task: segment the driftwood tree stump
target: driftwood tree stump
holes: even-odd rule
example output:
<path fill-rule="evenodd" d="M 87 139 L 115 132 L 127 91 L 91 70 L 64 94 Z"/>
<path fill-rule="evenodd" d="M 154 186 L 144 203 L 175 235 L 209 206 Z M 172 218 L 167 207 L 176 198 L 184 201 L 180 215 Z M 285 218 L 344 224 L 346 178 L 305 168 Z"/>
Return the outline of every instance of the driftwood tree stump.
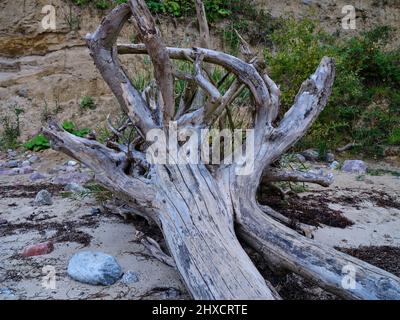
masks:
<path fill-rule="evenodd" d="M 262 62 L 243 41 L 242 45 L 243 59 L 210 49 L 210 37 L 203 2 L 195 0 L 202 46 L 188 49 L 166 47 L 152 17 L 143 0 L 130 0 L 128 4 L 118 6 L 105 17 L 95 33 L 87 35 L 87 43 L 96 66 L 116 97 L 129 120 L 122 128 L 112 130 L 118 136 L 128 125 L 136 129 L 137 137 L 126 146 L 115 141 L 104 145 L 94 140 L 76 137 L 52 124 L 42 132 L 51 140 L 53 147 L 80 161 L 92 169 L 98 182 L 110 189 L 136 212 L 154 221 L 163 232 L 169 251 L 181 276 L 194 299 L 280 299 L 270 283 L 263 278 L 241 246 L 238 236 L 263 255 L 273 267 L 286 269 L 312 280 L 321 287 L 342 297 L 354 299 L 400 299 L 400 279 L 387 272 L 307 238 L 284 225 L 285 218 L 268 207 L 260 206 L 256 201 L 256 192 L 260 182 L 288 181 L 305 181 L 328 185 L 331 179 L 297 172 L 283 172 L 271 167 L 272 163 L 301 138 L 326 105 L 334 81 L 335 65 L 331 58 L 323 58 L 317 70 L 302 85 L 293 105 L 278 122 L 277 116 L 279 109 L 279 88 L 268 76 Z M 213 125 L 228 112 L 228 107 L 245 86 L 251 91 L 254 104 L 253 126 L 254 134 L 253 153 L 247 152 L 248 144 L 244 143 L 233 151 L 242 161 L 220 165 L 201 163 L 178 164 L 174 163 L 154 163 L 145 156 L 150 144 L 146 137 L 156 129 L 166 133 L 166 156 L 176 157 L 176 150 L 172 150 L 169 143 L 174 137 L 167 134 L 172 122 L 178 129 L 185 129 L 188 136 Z M 135 88 L 119 63 L 118 54 L 148 54 L 153 62 L 155 81 L 141 93 Z M 237 78 L 223 94 L 209 76 L 215 64 Z M 129 18 L 142 44 L 116 44 L 119 32 Z M 343 268 L 350 265 L 355 268 L 356 284 L 354 288 L 343 288 Z M 192 61 L 194 73 L 186 74 L 175 70 L 172 59 Z M 179 102 L 175 100 L 174 83 L 177 79 L 186 80 L 186 85 Z M 255 164 L 248 174 L 237 174 L 249 162 Z"/>

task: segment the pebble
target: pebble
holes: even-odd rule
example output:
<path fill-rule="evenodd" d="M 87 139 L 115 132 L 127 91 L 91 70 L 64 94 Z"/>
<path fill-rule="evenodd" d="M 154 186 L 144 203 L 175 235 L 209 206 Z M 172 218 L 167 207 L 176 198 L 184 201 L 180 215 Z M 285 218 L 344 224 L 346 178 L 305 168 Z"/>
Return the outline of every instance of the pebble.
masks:
<path fill-rule="evenodd" d="M 78 163 L 77 162 L 73 160 L 69 160 L 67 163 L 67 166 L 76 166 Z"/>
<path fill-rule="evenodd" d="M 21 168 L 28 167 L 31 165 L 31 162 L 27 160 L 24 160 L 21 164 L 20 166 Z"/>
<path fill-rule="evenodd" d="M 121 280 L 121 282 L 127 285 L 138 282 L 139 280 L 137 273 L 136 273 L 132 271 L 127 271 L 123 276 Z"/>
<path fill-rule="evenodd" d="M 9 288 L 0 288 L 0 300 L 5 300 L 16 299 L 16 296 L 13 290 Z"/>
<path fill-rule="evenodd" d="M 338 161 L 334 161 L 330 164 L 329 168 L 330 166 L 330 169 L 335 170 L 339 168 L 340 164 Z"/>
<path fill-rule="evenodd" d="M 39 156 L 33 155 L 32 155 L 28 157 L 28 161 L 32 164 L 38 162 L 40 160 Z"/>
<path fill-rule="evenodd" d="M 367 165 L 364 161 L 360 160 L 345 160 L 341 169 L 345 172 L 361 174 L 365 174 L 367 169 Z"/>
<path fill-rule="evenodd" d="M 47 254 L 53 251 L 54 249 L 53 243 L 49 241 L 49 242 L 38 243 L 36 244 L 25 247 L 22 252 L 22 256 L 27 257 L 42 255 Z"/>
<path fill-rule="evenodd" d="M 306 160 L 311 161 L 317 161 L 319 157 L 319 152 L 313 149 L 308 149 L 302 152 L 301 151 L 301 155 L 305 157 Z"/>
<path fill-rule="evenodd" d="M 88 190 L 79 184 L 73 182 L 68 184 L 67 184 L 64 189 L 67 191 L 75 193 L 84 193 Z"/>
<path fill-rule="evenodd" d="M 74 172 L 71 172 L 67 173 L 61 174 L 54 178 L 54 183 L 66 185 L 70 183 L 77 183 L 82 185 L 88 182 L 92 179 L 90 175 L 85 173 Z"/>
<path fill-rule="evenodd" d="M 35 206 L 52 205 L 53 203 L 52 197 L 51 193 L 44 189 L 38 192 L 33 202 L 33 203 Z"/>
<path fill-rule="evenodd" d="M 84 252 L 79 252 L 73 255 L 69 262 L 68 269 L 68 273 L 70 277 L 79 282 L 97 285 L 111 285 L 121 278 L 123 273 L 121 268 L 116 260 L 113 256 L 101 252 L 89 251 L 82 251 Z"/>
<path fill-rule="evenodd" d="M 34 181 L 44 179 L 47 177 L 42 174 L 38 172 L 35 172 L 31 174 L 30 179 L 30 180 Z"/>

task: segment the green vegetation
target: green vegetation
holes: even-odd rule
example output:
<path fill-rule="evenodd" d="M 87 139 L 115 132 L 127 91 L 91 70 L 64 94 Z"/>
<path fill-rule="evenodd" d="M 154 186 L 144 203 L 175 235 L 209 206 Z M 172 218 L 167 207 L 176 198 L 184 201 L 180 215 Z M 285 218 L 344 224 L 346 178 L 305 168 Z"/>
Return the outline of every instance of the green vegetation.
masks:
<path fill-rule="evenodd" d="M 50 148 L 50 144 L 47 138 L 41 134 L 38 134 L 23 145 L 26 149 L 31 150 L 36 152 Z"/>
<path fill-rule="evenodd" d="M 42 134 L 38 134 L 28 141 L 23 145 L 26 149 L 34 151 L 39 151 L 44 150 L 50 148 L 50 143 L 46 137 Z M 74 122 L 66 120 L 67 121 L 64 121 L 62 125 L 63 129 L 72 134 L 79 137 L 84 137 L 88 134 L 89 134 L 91 130 L 87 128 L 83 128 L 79 129 L 74 123 Z"/>
<path fill-rule="evenodd" d="M 326 151 L 353 140 L 360 145 L 353 150 L 371 156 L 381 156 L 385 147 L 390 144 L 400 144 L 400 96 L 399 92 L 400 82 L 400 50 L 386 50 L 386 45 L 394 31 L 385 26 L 363 33 L 359 36 L 346 40 L 340 40 L 323 32 L 314 21 L 307 19 L 297 23 L 293 18 L 281 20 L 281 28 L 276 30 L 271 37 L 274 47 L 274 54 L 269 49 L 265 49 L 265 56 L 270 69 L 270 75 L 281 87 L 282 94 L 281 99 L 283 113 L 290 107 L 301 84 L 308 76 L 314 72 L 323 56 L 330 56 L 336 58 L 337 72 L 332 94 L 329 103 L 308 134 L 298 143 L 299 148 L 317 147 L 322 158 Z"/>
<path fill-rule="evenodd" d="M 95 109 L 96 107 L 93 97 L 89 96 L 85 96 L 81 98 L 80 105 L 82 109 Z"/>
<path fill-rule="evenodd" d="M 240 45 L 236 30 L 252 45 L 262 45 L 266 47 L 264 54 L 267 61 L 270 75 L 281 88 L 281 116 L 291 105 L 303 81 L 314 72 L 323 56 L 330 56 L 335 58 L 337 66 L 337 73 L 331 97 L 326 108 L 307 134 L 295 147 L 300 149 L 312 147 L 318 150 L 321 159 L 325 158 L 327 152 L 354 140 L 356 145 L 351 152 L 363 153 L 367 156 L 380 157 L 387 145 L 400 145 L 400 49 L 388 49 L 387 45 L 395 31 L 385 26 L 381 26 L 352 38 L 340 38 L 327 34 L 316 21 L 305 19 L 297 22 L 293 17 L 278 19 L 272 18 L 268 13 L 261 10 L 251 1 L 227 0 L 204 0 L 208 19 L 211 25 L 224 19 L 223 27 L 218 31 L 233 54 L 237 54 Z M 182 19 L 195 17 L 194 0 L 145 0 L 152 14 Z M 92 3 L 105 9 L 108 1 L 81 0 L 72 0 L 77 6 Z M 133 81 L 138 88 L 144 88 L 148 83 L 148 78 L 138 75 Z M 244 90 L 235 102 L 237 105 L 245 104 L 250 98 L 248 90 Z M 176 95 L 180 94 L 184 88 L 183 81 L 177 80 L 176 85 Z M 222 78 L 223 72 L 217 68 L 213 76 L 216 83 Z M 81 108 L 91 108 L 95 105 L 89 101 L 84 103 L 82 98 Z M 223 84 L 222 92 L 232 81 L 229 77 Z M 127 2 L 126 0 L 111 1 L 111 6 Z M 178 65 L 178 69 L 190 71 L 186 64 Z"/>
<path fill-rule="evenodd" d="M 74 122 L 66 120 L 67 121 L 64 121 L 62 125 L 63 129 L 72 134 L 79 137 L 84 137 L 88 134 L 89 134 L 91 130 L 88 128 L 84 128 L 78 129 Z"/>
<path fill-rule="evenodd" d="M 18 147 L 19 143 L 18 139 L 19 139 L 21 133 L 20 124 L 20 116 L 25 110 L 17 106 L 14 106 L 13 110 L 15 118 L 13 119 L 8 116 L 4 116 L 0 121 L 1 125 L 2 123 L 3 130 L 0 137 L 0 150 L 14 149 Z"/>

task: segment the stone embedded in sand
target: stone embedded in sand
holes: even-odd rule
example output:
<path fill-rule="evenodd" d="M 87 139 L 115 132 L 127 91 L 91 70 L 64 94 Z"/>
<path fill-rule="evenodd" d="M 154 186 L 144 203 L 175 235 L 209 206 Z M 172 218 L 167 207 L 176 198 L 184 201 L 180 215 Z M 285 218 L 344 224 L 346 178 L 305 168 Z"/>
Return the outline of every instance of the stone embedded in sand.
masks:
<path fill-rule="evenodd" d="M 4 288 L 0 288 L 0 300 L 12 300 L 17 299 L 17 298 L 13 289 L 11 289 L 6 287 Z"/>
<path fill-rule="evenodd" d="M 0 218 L 0 225 L 4 225 L 8 223 L 9 222 L 5 219 Z"/>
<path fill-rule="evenodd" d="M 85 173 L 73 172 L 63 174 L 59 175 L 54 179 L 54 183 L 57 184 L 61 184 L 66 185 L 71 183 L 75 183 L 83 185 L 84 184 L 88 182 L 92 179 L 91 176 Z"/>
<path fill-rule="evenodd" d="M 329 152 L 325 155 L 325 161 L 331 163 L 335 160 L 335 155 L 333 153 Z"/>
<path fill-rule="evenodd" d="M 330 164 L 329 168 L 330 166 L 330 169 L 335 170 L 339 168 L 340 167 L 340 163 L 338 161 L 334 161 Z"/>
<path fill-rule="evenodd" d="M 85 188 L 79 184 L 75 183 L 70 183 L 66 185 L 64 189 L 67 191 L 74 193 L 78 193 L 79 194 L 84 193 L 88 191 L 89 190 Z"/>
<path fill-rule="evenodd" d="M 33 203 L 35 206 L 52 205 L 53 203 L 51 193 L 44 189 L 44 190 L 39 191 L 34 200 Z"/>
<path fill-rule="evenodd" d="M 342 167 L 342 171 L 351 173 L 364 174 L 365 174 L 367 169 L 367 165 L 364 161 L 360 160 L 345 160 Z"/>
<path fill-rule="evenodd" d="M 52 242 L 42 242 L 44 243 L 39 243 L 34 245 L 26 246 L 22 252 L 22 256 L 27 257 L 35 256 L 40 255 L 47 254 L 53 251 L 54 247 Z"/>
<path fill-rule="evenodd" d="M 308 149 L 302 152 L 301 151 L 301 155 L 305 157 L 306 160 L 311 161 L 317 161 L 319 157 L 319 152 L 313 149 Z"/>
<path fill-rule="evenodd" d="M 32 164 L 39 161 L 40 160 L 39 156 L 35 155 L 32 155 L 28 157 L 28 161 Z"/>
<path fill-rule="evenodd" d="M 113 256 L 100 252 L 84 251 L 75 254 L 69 261 L 68 269 L 68 273 L 74 280 L 85 283 L 96 285 L 112 285 L 119 279 L 120 279 L 123 273 L 121 268 Z"/>
<path fill-rule="evenodd" d="M 72 167 L 77 165 L 78 163 L 77 162 L 73 160 L 69 160 L 66 164 L 68 166 L 72 166 Z"/>
<path fill-rule="evenodd" d="M 20 165 L 21 168 L 28 167 L 31 165 L 30 161 L 26 160 L 24 160 Z"/>
<path fill-rule="evenodd" d="M 132 271 L 129 271 L 125 272 L 121 280 L 121 282 L 127 285 L 138 282 L 139 280 L 137 273 L 136 273 Z"/>
<path fill-rule="evenodd" d="M 10 160 L 6 162 L 5 167 L 10 168 L 17 168 L 19 165 L 19 161 L 15 160 Z"/>
<path fill-rule="evenodd" d="M 38 172 L 35 172 L 31 174 L 30 179 L 30 180 L 34 181 L 39 180 L 46 178 L 47 177 L 42 174 Z"/>

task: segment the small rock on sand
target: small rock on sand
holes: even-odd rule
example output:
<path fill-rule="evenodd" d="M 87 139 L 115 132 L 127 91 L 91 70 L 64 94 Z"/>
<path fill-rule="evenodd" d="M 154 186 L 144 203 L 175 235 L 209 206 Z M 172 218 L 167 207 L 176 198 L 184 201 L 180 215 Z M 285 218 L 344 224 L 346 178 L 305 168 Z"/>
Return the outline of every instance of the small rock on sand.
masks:
<path fill-rule="evenodd" d="M 90 181 L 91 180 L 91 176 L 85 173 L 73 172 L 68 172 L 70 173 L 66 173 L 59 175 L 54 179 L 54 183 L 59 184 L 63 184 L 68 185 L 66 184 L 73 183 L 84 184 Z"/>
<path fill-rule="evenodd" d="M 40 255 L 47 254 L 53 251 L 54 247 L 52 242 L 42 242 L 44 243 L 40 243 L 32 245 L 25 247 L 23 251 L 22 252 L 22 256 L 27 257 L 35 256 Z"/>
<path fill-rule="evenodd" d="M 306 160 L 311 161 L 317 161 L 319 157 L 319 152 L 313 149 L 308 149 L 302 152 L 301 151 L 301 155 L 305 157 Z"/>
<path fill-rule="evenodd" d="M 121 280 L 121 282 L 127 285 L 129 285 L 138 282 L 139 280 L 137 273 L 136 273 L 132 271 L 128 271 L 126 272 L 125 272 Z"/>
<path fill-rule="evenodd" d="M 111 285 L 121 278 L 123 273 L 121 268 L 113 256 L 100 252 L 84 251 L 75 254 L 69 261 L 68 270 L 68 275 L 77 281 L 95 285 Z"/>
<path fill-rule="evenodd" d="M 53 203 L 52 197 L 50 193 L 46 190 L 45 189 L 38 192 L 33 202 L 33 203 L 35 206 L 52 205 Z"/>
<path fill-rule="evenodd" d="M 364 174 L 365 174 L 367 169 L 367 165 L 364 161 L 360 160 L 345 160 L 342 167 L 342 171 L 351 173 Z"/>

